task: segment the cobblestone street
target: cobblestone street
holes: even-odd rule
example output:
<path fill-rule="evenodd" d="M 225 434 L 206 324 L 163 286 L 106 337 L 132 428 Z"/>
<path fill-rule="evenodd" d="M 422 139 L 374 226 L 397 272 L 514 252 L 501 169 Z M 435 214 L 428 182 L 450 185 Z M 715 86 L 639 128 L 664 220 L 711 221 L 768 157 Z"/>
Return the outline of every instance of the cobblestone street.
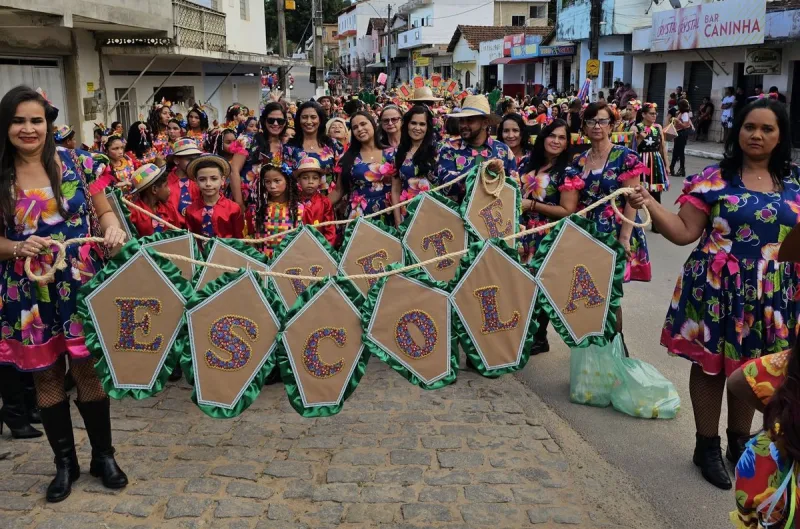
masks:
<path fill-rule="evenodd" d="M 490 380 L 463 369 L 455 385 L 436 391 L 424 391 L 406 381 L 373 358 L 360 386 L 337 417 L 305 420 L 290 408 L 281 385 L 267 387 L 252 407 L 235 420 L 214 420 L 201 413 L 190 400 L 190 388 L 184 383 L 169 388 L 153 400 L 112 402 L 113 424 L 118 459 L 132 481 L 123 491 L 109 491 L 88 474 L 90 450 L 84 431 L 76 433 L 83 473 L 66 502 L 47 505 L 43 493 L 54 472 L 52 454 L 44 438 L 34 441 L 10 440 L 5 433 L 0 448 L 12 453 L 0 463 L 0 528 L 39 528 L 43 529 L 156 527 L 289 529 L 335 527 L 349 528 L 564 527 L 622 527 L 629 518 L 624 513 L 603 511 L 604 503 L 589 498 L 604 493 L 598 484 L 586 495 L 583 464 L 572 465 L 550 431 L 553 415 L 513 376 Z M 74 406 L 73 421 L 82 425 Z"/>

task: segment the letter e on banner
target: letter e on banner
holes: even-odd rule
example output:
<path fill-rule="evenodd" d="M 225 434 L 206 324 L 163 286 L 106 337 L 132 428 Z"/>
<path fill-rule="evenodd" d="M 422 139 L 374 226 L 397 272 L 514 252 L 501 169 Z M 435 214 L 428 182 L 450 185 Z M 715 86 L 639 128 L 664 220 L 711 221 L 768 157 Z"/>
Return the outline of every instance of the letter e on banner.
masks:
<path fill-rule="evenodd" d="M 480 181 L 475 181 L 465 211 L 465 219 L 482 239 L 504 237 L 517 232 L 518 228 L 516 206 L 517 188 L 505 182 L 498 197 L 487 193 Z"/>

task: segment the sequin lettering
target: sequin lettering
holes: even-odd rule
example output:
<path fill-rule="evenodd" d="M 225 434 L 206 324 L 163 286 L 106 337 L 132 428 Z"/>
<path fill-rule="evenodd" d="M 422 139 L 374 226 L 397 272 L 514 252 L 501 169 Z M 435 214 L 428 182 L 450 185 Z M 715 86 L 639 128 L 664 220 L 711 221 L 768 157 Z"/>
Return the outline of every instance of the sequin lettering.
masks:
<path fill-rule="evenodd" d="M 209 335 L 210 342 L 216 347 L 230 356 L 226 360 L 210 349 L 205 352 L 206 363 L 209 367 L 226 371 L 235 371 L 245 366 L 251 357 L 251 346 L 233 331 L 238 327 L 244 330 L 249 338 L 254 341 L 258 338 L 258 328 L 255 322 L 242 316 L 226 315 L 214 321 L 210 326 Z"/>
<path fill-rule="evenodd" d="M 578 310 L 578 306 L 576 302 L 583 300 L 585 308 L 591 308 L 605 304 L 605 298 L 600 294 L 590 273 L 585 265 L 579 264 L 574 267 L 569 295 L 567 304 L 562 311 L 566 314 L 570 314 Z"/>
<path fill-rule="evenodd" d="M 518 326 L 520 315 L 518 311 L 514 311 L 511 318 L 506 321 L 501 321 L 497 301 L 497 295 L 501 287 L 495 285 L 491 285 L 474 290 L 473 294 L 480 302 L 482 314 L 482 324 L 481 333 L 485 335 L 501 331 L 512 330 Z"/>
<path fill-rule="evenodd" d="M 436 324 L 428 313 L 420 310 L 412 310 L 403 314 L 396 324 L 395 333 L 395 340 L 400 349 L 404 354 L 413 359 L 418 359 L 423 358 L 429 355 L 433 352 L 438 340 L 438 330 Z M 424 346 L 420 347 L 414 340 L 408 326 L 414 324 L 421 332 L 425 342 Z"/>
<path fill-rule="evenodd" d="M 298 297 L 304 293 L 308 286 L 301 279 L 290 279 L 292 286 L 295 293 Z M 310 275 L 317 278 L 324 268 L 318 265 L 310 265 Z M 303 275 L 301 267 L 293 267 L 285 270 L 284 273 L 292 275 Z"/>
<path fill-rule="evenodd" d="M 423 237 L 422 244 L 423 251 L 427 251 L 432 246 L 436 256 L 442 256 L 447 254 L 447 248 L 444 241 L 445 239 L 450 241 L 454 240 L 454 236 L 451 230 L 447 228 Z M 437 269 L 442 270 L 455 264 L 454 259 L 446 258 L 439 261 L 436 266 Z"/>
<path fill-rule="evenodd" d="M 365 274 L 377 274 L 384 271 L 384 265 L 382 261 L 388 260 L 388 255 L 387 251 L 383 249 L 379 249 L 379 250 L 359 258 L 356 262 L 362 269 Z M 368 278 L 368 283 L 370 288 L 379 280 L 377 279 Z"/>
<path fill-rule="evenodd" d="M 503 223 L 501 210 L 503 206 L 502 200 L 498 198 L 480 210 L 479 214 L 483 220 L 489 232 L 489 238 L 494 238 L 507 236 L 512 233 L 513 226 L 511 220 L 507 221 L 501 232 L 500 228 Z"/>
<path fill-rule="evenodd" d="M 317 378 L 329 378 L 334 376 L 340 372 L 344 365 L 344 359 L 342 358 L 331 364 L 326 363 L 320 358 L 318 350 L 321 340 L 330 339 L 339 347 L 344 347 L 347 340 L 346 330 L 342 328 L 325 327 L 316 330 L 309 336 L 306 342 L 303 354 L 303 363 L 306 370 L 313 376 Z"/>
<path fill-rule="evenodd" d="M 135 332 L 139 329 L 144 337 L 149 337 L 151 330 L 151 313 L 157 315 L 161 313 L 162 307 L 160 300 L 153 298 L 114 298 L 117 306 L 119 319 L 118 338 L 114 348 L 119 351 L 138 352 L 156 352 L 160 349 L 163 342 L 163 335 L 156 334 L 150 342 L 140 342 L 136 340 Z M 136 320 L 136 309 L 142 309 L 144 313 L 140 320 Z"/>

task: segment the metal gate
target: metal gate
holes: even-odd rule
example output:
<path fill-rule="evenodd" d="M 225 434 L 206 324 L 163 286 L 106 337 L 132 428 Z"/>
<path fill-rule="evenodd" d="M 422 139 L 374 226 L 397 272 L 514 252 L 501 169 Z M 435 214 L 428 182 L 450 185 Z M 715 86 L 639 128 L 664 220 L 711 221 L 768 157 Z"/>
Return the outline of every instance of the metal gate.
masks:
<path fill-rule="evenodd" d="M 666 115 L 667 107 L 667 100 L 665 96 L 666 88 L 666 83 L 667 63 L 649 63 L 649 75 L 645 95 L 645 101 L 657 104 L 659 115 L 657 119 L 659 123 L 663 122 Z"/>
<path fill-rule="evenodd" d="M 16 86 L 25 85 L 35 89 L 42 88 L 45 92 L 50 102 L 59 110 L 58 123 L 69 123 L 69 119 L 66 104 L 65 82 L 60 58 L 27 58 L 8 56 L 0 56 L 0 97 Z"/>
<path fill-rule="evenodd" d="M 696 115 L 704 97 L 710 97 L 711 93 L 713 77 L 713 72 L 705 62 L 701 61 L 694 61 L 689 63 L 688 72 L 688 79 L 685 84 L 684 88 L 687 93 L 687 98 L 691 106 L 692 112 Z"/>

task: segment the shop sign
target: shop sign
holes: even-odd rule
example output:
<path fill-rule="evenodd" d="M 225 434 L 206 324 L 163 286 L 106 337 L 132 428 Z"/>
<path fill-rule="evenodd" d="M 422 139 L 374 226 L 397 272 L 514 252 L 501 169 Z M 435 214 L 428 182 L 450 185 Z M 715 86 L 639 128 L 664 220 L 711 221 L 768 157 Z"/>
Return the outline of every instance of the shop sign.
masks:
<path fill-rule="evenodd" d="M 748 48 L 746 51 L 744 69 L 744 75 L 781 75 L 782 51 L 779 49 L 759 48 Z"/>
<path fill-rule="evenodd" d="M 724 0 L 726 1 L 698 5 L 680 9 L 661 11 L 653 15 L 652 40 L 651 51 L 667 51 L 760 44 L 764 42 L 765 31 L 766 3 L 752 0 Z"/>
<path fill-rule="evenodd" d="M 575 55 L 576 51 L 576 47 L 573 45 L 565 45 L 563 46 L 540 46 L 538 52 L 540 57 L 570 56 Z"/>
<path fill-rule="evenodd" d="M 523 44 L 513 46 L 511 52 L 511 57 L 516 59 L 533 58 L 539 56 L 538 51 L 541 40 L 540 36 L 529 35 L 525 39 Z"/>
<path fill-rule="evenodd" d="M 510 35 L 505 36 L 503 40 L 503 56 L 512 56 L 512 49 L 515 47 L 524 45 L 525 41 L 525 33 Z"/>
<path fill-rule="evenodd" d="M 503 57 L 504 47 L 504 39 L 497 39 L 495 40 L 481 42 L 479 45 L 479 62 L 481 66 L 485 66 L 491 64 L 491 61 Z"/>
<path fill-rule="evenodd" d="M 430 65 L 430 58 L 426 56 L 421 55 L 421 52 L 413 52 L 412 56 L 415 67 L 425 67 Z"/>

